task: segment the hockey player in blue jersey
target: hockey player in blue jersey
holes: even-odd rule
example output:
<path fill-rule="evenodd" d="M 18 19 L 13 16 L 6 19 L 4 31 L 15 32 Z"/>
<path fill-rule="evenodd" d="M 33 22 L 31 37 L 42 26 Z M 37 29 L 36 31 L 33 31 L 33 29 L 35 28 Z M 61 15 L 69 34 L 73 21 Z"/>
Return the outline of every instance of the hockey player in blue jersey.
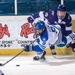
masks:
<path fill-rule="evenodd" d="M 27 19 L 29 23 L 33 23 L 35 20 L 36 19 L 42 17 L 43 19 L 48 21 L 48 23 L 53 24 L 59 24 L 61 27 L 62 34 L 65 36 L 67 36 L 72 33 L 72 22 L 71 24 L 72 19 L 70 15 L 66 12 L 66 6 L 61 4 L 59 4 L 57 8 L 58 9 L 52 10 L 50 9 L 49 11 L 45 12 L 46 11 L 41 11 L 35 14 L 33 14 L 27 18 Z M 73 41 L 68 45 L 67 46 L 67 47 L 71 47 L 74 53 L 75 51 L 75 43 Z M 55 48 L 54 46 L 53 48 Z"/>
<path fill-rule="evenodd" d="M 71 34 L 67 37 L 64 37 L 61 32 L 61 27 L 58 25 L 52 25 L 46 24 L 42 21 L 40 20 L 35 24 L 35 28 L 37 36 L 36 42 L 32 45 L 26 45 L 24 50 L 28 52 L 32 50 L 36 52 L 37 54 L 38 55 L 33 58 L 35 60 L 43 59 L 44 61 L 45 59 L 46 50 L 45 52 L 44 49 L 49 47 L 51 49 L 52 53 L 52 54 L 56 54 L 55 49 L 52 47 L 55 46 L 62 47 L 71 42 L 74 37 L 75 40 L 75 34 Z"/>

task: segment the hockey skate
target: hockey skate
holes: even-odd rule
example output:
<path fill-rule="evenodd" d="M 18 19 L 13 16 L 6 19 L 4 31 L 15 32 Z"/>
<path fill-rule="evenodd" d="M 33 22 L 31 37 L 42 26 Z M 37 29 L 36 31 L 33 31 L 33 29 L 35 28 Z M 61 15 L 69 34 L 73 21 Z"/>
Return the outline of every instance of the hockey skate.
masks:
<path fill-rule="evenodd" d="M 71 43 L 70 43 L 66 45 L 67 48 L 71 47 Z"/>
<path fill-rule="evenodd" d="M 51 49 L 52 55 L 56 55 L 56 53 L 54 49 L 52 51 Z"/>
<path fill-rule="evenodd" d="M 72 48 L 72 51 L 75 52 L 75 48 Z"/>
<path fill-rule="evenodd" d="M 44 51 L 41 57 L 37 56 L 33 57 L 33 60 L 45 60 L 46 58 L 45 59 L 46 51 Z"/>
<path fill-rule="evenodd" d="M 51 51 L 52 53 L 52 55 L 55 59 L 56 57 L 56 52 L 53 48 Z"/>
<path fill-rule="evenodd" d="M 73 52 L 75 52 L 75 48 L 73 48 L 71 43 L 67 44 L 69 45 L 66 45 L 67 48 L 71 47 Z"/>

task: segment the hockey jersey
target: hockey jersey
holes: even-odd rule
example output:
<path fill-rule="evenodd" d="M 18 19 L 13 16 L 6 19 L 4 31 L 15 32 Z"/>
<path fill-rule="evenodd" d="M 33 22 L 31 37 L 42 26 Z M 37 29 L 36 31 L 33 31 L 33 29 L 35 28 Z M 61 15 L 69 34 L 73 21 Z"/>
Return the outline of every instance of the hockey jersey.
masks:
<path fill-rule="evenodd" d="M 27 18 L 29 23 L 30 21 L 32 23 L 36 18 L 40 17 L 44 19 L 45 21 L 47 19 L 50 24 L 59 24 L 61 27 L 62 34 L 66 36 L 70 34 L 71 32 L 72 34 L 72 28 L 71 17 L 66 11 L 66 14 L 64 18 L 63 19 L 59 19 L 57 15 L 57 10 L 50 10 L 48 11 L 44 12 L 46 11 L 41 11 L 35 14 L 34 14 Z"/>
<path fill-rule="evenodd" d="M 34 45 L 36 51 L 38 47 L 36 48 L 35 46 L 39 46 L 41 49 L 42 50 L 47 47 L 47 48 L 51 46 L 52 45 L 54 45 L 59 46 L 59 44 L 63 44 L 61 45 L 60 46 L 64 46 L 65 45 L 67 41 L 63 42 L 62 39 L 61 27 L 58 25 L 47 25 L 46 23 L 46 28 L 41 36 L 38 35 L 38 38 L 36 42 L 35 41 Z"/>

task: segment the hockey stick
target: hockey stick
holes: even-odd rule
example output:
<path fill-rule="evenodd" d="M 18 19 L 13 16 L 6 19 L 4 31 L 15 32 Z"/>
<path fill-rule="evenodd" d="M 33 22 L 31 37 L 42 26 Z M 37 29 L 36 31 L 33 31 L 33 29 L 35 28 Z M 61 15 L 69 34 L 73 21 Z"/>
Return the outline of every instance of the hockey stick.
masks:
<path fill-rule="evenodd" d="M 22 50 L 13 57 L 4 63 L 2 63 L 4 64 L 0 63 L 0 66 L 4 66 L 5 65 L 11 61 L 19 55 L 24 51 L 24 49 Z M 36 39 L 31 43 L 30 44 L 30 45 L 34 43 L 36 40 Z"/>

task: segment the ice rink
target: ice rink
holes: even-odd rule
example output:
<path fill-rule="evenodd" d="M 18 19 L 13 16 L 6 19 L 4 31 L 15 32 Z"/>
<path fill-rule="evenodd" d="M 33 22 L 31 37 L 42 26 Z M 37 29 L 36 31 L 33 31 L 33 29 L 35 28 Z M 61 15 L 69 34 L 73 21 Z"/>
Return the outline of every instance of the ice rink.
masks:
<path fill-rule="evenodd" d="M 54 57 L 50 55 L 51 56 L 46 56 L 46 61 L 35 61 L 33 60 L 33 56 L 19 56 L 14 59 L 5 65 L 4 66 L 0 66 L 0 70 L 5 74 L 3 75 L 75 75 L 75 55 L 60 56 L 56 56 L 56 58 L 54 58 Z M 14 56 L 8 57 L 10 56 L 6 57 L 8 56 L 0 56 L 0 63 L 4 63 L 13 57 Z M 18 65 L 20 66 L 17 66 Z"/>

